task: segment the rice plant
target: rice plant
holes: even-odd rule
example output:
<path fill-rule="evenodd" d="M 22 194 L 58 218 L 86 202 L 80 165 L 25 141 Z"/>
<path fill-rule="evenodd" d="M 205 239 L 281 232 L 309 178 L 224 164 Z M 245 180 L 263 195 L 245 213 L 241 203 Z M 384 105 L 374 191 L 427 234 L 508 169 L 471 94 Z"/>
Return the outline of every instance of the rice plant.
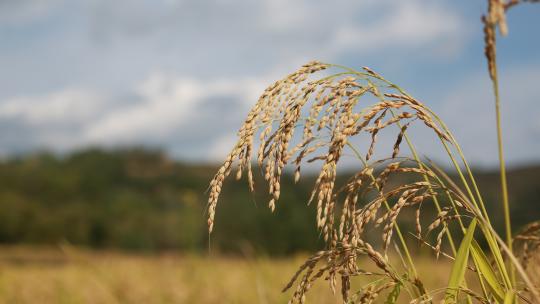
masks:
<path fill-rule="evenodd" d="M 495 28 L 506 33 L 505 12 L 519 1 L 506 2 L 491 0 L 488 15 L 483 18 L 490 77 L 494 84 L 501 169 L 501 187 L 506 227 L 506 243 L 495 231 L 473 174 L 458 142 L 444 122 L 426 105 L 366 66 L 359 70 L 313 61 L 268 87 L 251 110 L 238 133 L 238 141 L 211 182 L 208 206 L 209 232 L 213 229 L 216 209 L 223 182 L 234 170 L 237 180 L 245 174 L 251 191 L 255 191 L 252 163 L 254 158 L 267 183 L 269 209 L 279 208 L 281 178 L 289 166 L 294 172 L 295 181 L 299 180 L 306 165 L 320 168 L 307 204 L 315 204 L 317 225 L 326 246 L 307 259 L 283 290 L 293 289 L 290 303 L 304 303 L 311 287 L 319 280 L 326 280 L 332 291 L 341 293 L 344 303 L 398 302 L 421 303 L 443 302 L 448 303 L 540 303 L 538 286 L 527 271 L 527 263 L 540 243 L 538 237 L 539 225 L 533 224 L 515 238 L 524 248 L 521 255 L 514 255 L 501 135 L 498 87 L 495 57 Z M 411 251 L 411 239 L 431 249 L 436 257 L 452 260 L 453 265 L 446 287 L 428 291 L 423 283 L 424 274 L 417 271 Z M 422 158 L 407 131 L 412 125 L 419 125 L 431 132 L 446 154 L 460 181 L 455 182 L 442 170 L 430 161 Z M 361 168 L 344 183 L 338 185 L 336 178 L 344 158 L 349 155 L 354 156 Z M 394 131 L 393 145 L 391 149 L 381 151 L 378 135 Z M 351 289 L 351 281 L 356 277 L 367 277 L 370 283 L 357 290 Z M 402 227 L 402 219 L 414 214 L 415 228 L 411 231 Z M 377 270 L 365 270 L 360 264 L 367 259 Z M 395 179 L 404 174 L 410 178 Z"/>

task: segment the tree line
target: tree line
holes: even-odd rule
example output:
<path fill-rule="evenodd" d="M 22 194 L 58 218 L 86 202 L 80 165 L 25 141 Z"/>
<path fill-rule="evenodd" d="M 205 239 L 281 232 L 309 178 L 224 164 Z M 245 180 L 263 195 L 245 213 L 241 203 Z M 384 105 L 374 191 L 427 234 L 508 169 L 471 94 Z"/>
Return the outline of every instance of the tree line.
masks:
<path fill-rule="evenodd" d="M 274 255 L 282 255 L 315 250 L 322 245 L 314 220 L 314 206 L 305 207 L 314 178 L 307 178 L 295 185 L 290 174 L 284 178 L 281 198 L 273 215 L 269 210 L 264 188 L 253 194 L 249 193 L 246 182 L 226 181 L 214 232 L 209 236 L 207 232 L 205 211 L 207 196 L 206 190 L 217 166 L 209 164 L 189 164 L 173 160 L 160 150 L 133 148 L 118 150 L 88 149 L 61 156 L 44 152 L 11 157 L 0 161 L 0 244 L 38 244 L 53 245 L 65 242 L 75 245 L 99 249 L 109 248 L 144 251 L 179 250 L 189 252 L 212 252 L 242 254 L 262 253 Z M 540 166 L 530 166 L 509 171 L 509 178 L 516 228 L 538 217 L 537 199 L 540 195 Z M 486 201 L 498 201 L 497 172 L 478 172 L 477 177 Z M 496 215 L 494 221 L 502 223 L 502 214 L 493 206 Z"/>

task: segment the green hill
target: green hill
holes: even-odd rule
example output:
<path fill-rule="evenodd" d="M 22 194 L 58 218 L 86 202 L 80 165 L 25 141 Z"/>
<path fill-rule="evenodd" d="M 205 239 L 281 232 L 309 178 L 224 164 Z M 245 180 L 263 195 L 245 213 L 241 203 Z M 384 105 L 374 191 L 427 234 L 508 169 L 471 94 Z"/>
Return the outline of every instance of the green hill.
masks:
<path fill-rule="evenodd" d="M 189 251 L 205 251 L 210 243 L 213 252 L 238 253 L 264 252 L 270 254 L 287 254 L 315 249 L 320 245 L 319 235 L 315 228 L 313 205 L 306 208 L 305 204 L 313 179 L 308 177 L 295 186 L 290 176 L 284 178 L 281 198 L 273 215 L 266 206 L 267 200 L 262 188 L 255 196 L 249 193 L 245 182 L 227 181 L 218 208 L 215 230 L 209 243 L 206 227 L 206 188 L 217 167 L 210 165 L 190 165 L 172 160 L 159 151 L 136 149 L 109 151 L 90 149 L 62 157 L 44 153 L 8 158 L 0 162 L 0 243 L 9 244 L 27 243 L 38 244 L 57 244 L 63 242 L 95 248 L 114 248 L 151 251 L 175 249 Z M 531 166 L 509 171 L 510 191 L 515 227 L 540 217 L 537 201 L 540 196 L 540 166 Z M 498 174 L 494 172 L 477 172 L 477 178 L 488 202 L 498 202 Z M 495 215 L 494 220 L 499 222 L 503 217 L 499 206 L 488 203 Z"/>

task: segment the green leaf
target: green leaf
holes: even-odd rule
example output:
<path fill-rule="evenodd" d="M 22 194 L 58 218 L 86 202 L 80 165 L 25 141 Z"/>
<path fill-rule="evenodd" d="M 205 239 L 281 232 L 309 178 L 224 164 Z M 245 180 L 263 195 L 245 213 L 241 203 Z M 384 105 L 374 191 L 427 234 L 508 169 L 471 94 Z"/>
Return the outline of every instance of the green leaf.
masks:
<path fill-rule="evenodd" d="M 389 293 L 387 298 L 385 302 L 385 304 L 395 304 L 397 301 L 399 297 L 401 291 L 401 287 L 402 283 L 400 282 L 398 282 L 394 287 L 390 293 Z"/>
<path fill-rule="evenodd" d="M 491 253 L 492 258 L 495 260 L 495 264 L 499 273 L 500 273 L 503 279 L 502 283 L 504 284 L 505 290 L 512 289 L 512 283 L 509 277 L 505 263 L 501 252 L 502 252 L 498 244 L 491 231 L 486 227 L 482 227 L 484 237 L 485 237 Z"/>
<path fill-rule="evenodd" d="M 498 278 L 492 267 L 485 254 L 477 242 L 474 239 L 472 242 L 471 253 L 476 265 L 477 269 L 481 275 L 485 280 L 496 298 L 497 298 L 498 302 L 502 302 L 505 295 L 505 292 L 501 285 L 501 279 Z"/>
<path fill-rule="evenodd" d="M 512 291 L 508 291 L 505 296 L 504 299 L 504 304 L 513 304 L 514 302 L 514 293 Z"/>
<path fill-rule="evenodd" d="M 477 222 L 474 218 L 467 230 L 463 239 L 459 247 L 451 272 L 449 280 L 445 297 L 445 303 L 457 303 L 457 295 L 459 287 L 463 281 L 465 274 L 468 261 L 469 254 Z"/>

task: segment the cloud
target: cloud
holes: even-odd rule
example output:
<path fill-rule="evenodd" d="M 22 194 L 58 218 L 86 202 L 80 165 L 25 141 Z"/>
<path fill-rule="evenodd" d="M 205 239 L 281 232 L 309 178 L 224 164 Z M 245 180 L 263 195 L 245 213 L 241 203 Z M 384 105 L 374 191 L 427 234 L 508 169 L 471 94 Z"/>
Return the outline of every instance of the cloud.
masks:
<path fill-rule="evenodd" d="M 208 79 L 225 78 L 262 77 L 268 75 L 281 75 L 306 61 L 315 59 L 343 63 L 342 56 L 362 56 L 362 62 L 386 62 L 385 58 L 402 58 L 405 51 L 418 50 L 409 60 L 430 55 L 444 58 L 461 50 L 467 36 L 464 32 L 467 26 L 455 6 L 439 1 L 427 3 L 421 0 L 396 1 L 388 0 L 285 1 L 281 0 L 248 1 L 244 0 L 189 0 L 175 1 L 165 0 L 107 1 L 23 0 L 28 4 L 8 5 L 19 9 L 5 9 L 9 14 L 0 15 L 0 30 L 9 29 L 5 42 L 0 48 L 0 65 L 4 67 L 0 72 L 0 98 L 62 90 L 67 86 L 96 86 L 129 91 L 155 71 L 162 71 L 176 75 Z M 1 22 L 7 20 L 23 25 L 13 29 Z"/>
<path fill-rule="evenodd" d="M 41 96 L 27 96 L 11 98 L 0 103 L 0 119 L 5 118 L 16 118 L 26 123 L 31 126 L 40 127 L 47 127 L 48 125 L 63 124 L 68 124 L 87 120 L 93 118 L 94 113 L 106 106 L 106 101 L 101 97 L 99 93 L 88 90 L 72 88 L 68 88 L 64 90 Z"/>
<path fill-rule="evenodd" d="M 385 48 L 398 46 L 402 48 L 420 48 L 428 46 L 432 47 L 437 44 L 443 43 L 438 48 L 457 50 L 465 36 L 464 21 L 457 13 L 439 4 L 421 2 L 417 1 L 401 1 L 397 2 L 379 4 L 376 10 L 382 10 L 386 13 L 379 13 L 379 20 L 368 23 L 359 22 L 340 25 L 336 30 L 332 47 L 337 51 L 347 49 L 354 49 L 362 52 L 379 51 Z"/>
<path fill-rule="evenodd" d="M 139 136 L 147 136 L 150 134 L 158 135 L 174 125 L 176 121 L 184 121 L 186 115 L 190 115 L 192 106 L 204 95 L 204 88 L 197 82 L 190 79 L 169 79 L 160 75 L 156 75 L 147 80 L 138 90 L 137 95 L 142 100 L 130 104 L 116 111 L 112 111 L 96 120 L 92 125 L 88 127 L 85 133 L 85 137 L 94 142 L 119 142 L 132 141 Z"/>
<path fill-rule="evenodd" d="M 8 99 L 0 103 L 0 124 L 4 127 L 0 128 L 0 137 L 3 143 L 2 153 L 22 152 L 42 148 L 63 152 L 88 143 L 82 136 L 85 128 L 93 123 L 97 118 L 108 110 L 121 106 L 119 102 L 100 92 L 88 89 L 76 88 L 67 88 L 63 90 L 42 95 L 26 96 L 21 96 Z"/>
<path fill-rule="evenodd" d="M 87 145 L 117 146 L 122 145 L 159 145 L 182 157 L 211 158 L 212 151 L 207 149 L 220 141 L 222 136 L 233 134 L 250 108 L 269 81 L 257 78 L 204 80 L 187 77 L 179 77 L 162 73 L 155 73 L 136 86 L 133 91 L 122 96 L 109 92 L 101 92 L 89 89 L 71 88 L 42 95 L 16 97 L 0 102 L 0 125 L 9 125 L 10 132 L 0 132 L 4 142 L 9 141 L 11 147 L 4 147 L 4 153 L 40 148 L 45 148 L 61 152 Z"/>
<path fill-rule="evenodd" d="M 219 122 L 226 120 L 221 115 L 226 115 L 230 112 L 243 113 L 247 111 L 246 102 L 256 100 L 257 95 L 264 87 L 264 82 L 256 79 L 225 80 L 206 81 L 192 78 L 168 76 L 163 74 L 155 74 L 142 83 L 137 89 L 137 95 L 140 101 L 110 112 L 96 120 L 86 130 L 84 136 L 89 142 L 104 143 L 132 143 L 156 140 L 164 144 L 174 136 L 183 136 L 178 132 L 198 132 L 203 124 L 211 124 L 219 128 Z M 201 120 L 207 110 L 202 108 L 212 98 L 211 107 L 222 108 L 223 112 L 215 113 L 213 117 L 208 117 L 211 121 Z M 230 103 L 231 99 L 237 99 L 239 103 Z"/>
<path fill-rule="evenodd" d="M 231 68 L 223 59 L 227 59 L 251 68 L 252 73 L 264 65 L 266 71 L 277 65 L 284 66 L 297 65 L 309 58 L 334 60 L 343 53 L 373 54 L 387 48 L 420 49 L 429 54 L 428 49 L 435 50 L 435 55 L 443 57 L 454 54 L 461 49 L 466 38 L 466 24 L 454 7 L 439 1 L 427 3 L 421 0 L 399 1 L 387 0 L 371 1 L 338 0 L 330 2 L 301 0 L 297 1 L 269 0 L 252 2 L 240 0 L 207 0 L 195 1 L 160 2 L 158 6 L 152 1 L 137 1 L 128 5 L 122 2 L 98 1 L 93 5 L 89 32 L 99 40 L 114 45 L 139 41 L 146 41 L 163 51 L 172 50 L 181 50 L 182 54 L 196 58 L 207 55 L 206 51 L 212 51 L 213 58 L 204 57 L 209 65 L 219 68 L 224 67 Z"/>
<path fill-rule="evenodd" d="M 177 157 L 203 160 L 221 158 L 233 143 L 235 132 L 264 87 L 311 59 L 355 65 L 362 61 L 393 78 L 401 78 L 410 84 L 421 83 L 417 92 L 424 93 L 431 87 L 444 87 L 442 106 L 435 105 L 456 131 L 474 160 L 493 162 L 493 158 L 481 155 L 493 145 L 488 136 L 490 129 L 480 127 L 490 123 L 493 115 L 481 110 L 491 111 L 488 83 L 473 75 L 460 83 L 448 78 L 470 74 L 476 67 L 470 67 L 470 55 L 462 51 L 469 41 L 470 27 L 461 8 L 453 1 L 345 0 L 328 1 L 316 0 L 265 0 L 257 1 L 235 0 L 163 0 L 105 1 L 26 0 L 17 2 L 1 2 L 0 23 L 0 30 L 8 34 L 0 50 L 0 122 L 4 153 L 26 151 L 40 147 L 65 151 L 89 144 L 106 146 L 147 144 L 163 147 Z M 505 111 L 506 139 L 514 146 L 538 138 L 540 127 L 531 110 L 519 107 Z M 535 93 L 529 90 L 536 85 L 517 74 L 528 72 L 530 79 L 539 80 L 532 70 L 514 71 L 503 86 L 504 100 L 532 100 Z M 528 144 L 529 149 L 509 148 L 509 159 L 529 158 L 538 147 Z M 468 104 L 463 99 L 486 100 L 487 107 Z M 523 128 L 515 129 L 515 121 L 523 122 L 525 116 L 529 120 Z M 453 69 L 453 76 L 430 73 Z M 465 56 L 460 66 L 453 64 L 457 55 Z M 464 125 L 480 125 L 476 131 L 469 131 Z M 426 154 L 430 155 L 434 148 L 425 142 Z M 482 142 L 481 148 L 473 149 L 475 141 Z M 414 76 L 409 72 L 412 65 L 415 70 Z"/>

